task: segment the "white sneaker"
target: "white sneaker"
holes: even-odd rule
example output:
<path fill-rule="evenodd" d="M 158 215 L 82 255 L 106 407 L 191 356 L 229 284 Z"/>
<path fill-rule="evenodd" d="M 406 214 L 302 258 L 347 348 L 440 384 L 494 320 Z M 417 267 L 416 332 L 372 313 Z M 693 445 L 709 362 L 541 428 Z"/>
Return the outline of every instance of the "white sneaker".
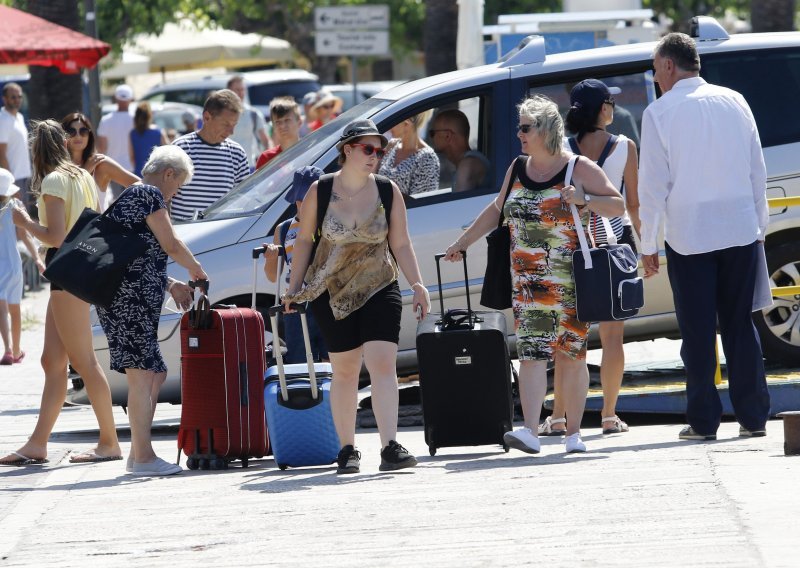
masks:
<path fill-rule="evenodd" d="M 587 448 L 582 440 L 579 432 L 574 434 L 570 435 L 565 438 L 565 445 L 567 453 L 583 453 L 587 451 Z"/>
<path fill-rule="evenodd" d="M 529 428 L 524 427 L 513 431 L 505 432 L 503 439 L 505 444 L 510 447 L 531 454 L 538 454 L 540 451 L 540 442 L 537 436 L 535 436 Z"/>
<path fill-rule="evenodd" d="M 149 476 L 166 476 L 181 473 L 183 470 L 181 466 L 167 462 L 157 456 L 154 461 L 150 462 L 140 463 L 136 462 L 133 464 L 131 473 L 138 475 Z"/>

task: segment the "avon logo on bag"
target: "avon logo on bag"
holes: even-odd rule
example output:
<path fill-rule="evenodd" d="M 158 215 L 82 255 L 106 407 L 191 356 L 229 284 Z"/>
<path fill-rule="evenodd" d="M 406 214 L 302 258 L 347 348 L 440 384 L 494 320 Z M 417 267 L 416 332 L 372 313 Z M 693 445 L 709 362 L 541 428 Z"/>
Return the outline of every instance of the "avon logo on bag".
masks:
<path fill-rule="evenodd" d="M 82 241 L 81 241 L 76 244 L 76 248 L 85 252 L 92 254 L 96 254 L 98 251 L 98 249 L 90 244 Z"/>

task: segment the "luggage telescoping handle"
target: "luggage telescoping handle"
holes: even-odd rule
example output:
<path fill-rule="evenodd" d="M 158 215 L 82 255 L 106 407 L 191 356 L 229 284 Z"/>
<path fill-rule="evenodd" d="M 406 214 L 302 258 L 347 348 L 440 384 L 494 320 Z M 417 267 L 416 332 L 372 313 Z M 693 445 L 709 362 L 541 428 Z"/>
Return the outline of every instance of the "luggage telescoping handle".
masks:
<path fill-rule="evenodd" d="M 261 246 L 252 249 L 253 266 L 252 291 L 251 307 L 254 311 L 256 308 L 256 294 L 257 282 L 258 260 L 261 255 L 265 253 L 267 246 Z"/>
<path fill-rule="evenodd" d="M 464 280 L 466 292 L 466 297 L 468 314 L 471 322 L 473 314 L 471 307 L 467 265 L 467 251 L 461 251 L 464 271 Z M 445 253 L 437 253 L 435 256 L 439 292 L 439 296 L 441 315 L 443 318 L 445 314 L 443 299 L 442 280 L 440 270 L 440 261 L 445 255 Z"/>
<path fill-rule="evenodd" d="M 281 283 L 284 262 L 283 247 L 279 247 L 279 261 L 276 282 L 275 304 L 268 311 L 273 332 L 273 352 L 276 358 L 281 394 L 284 401 L 288 401 L 288 391 L 285 374 L 282 352 L 280 348 L 280 339 L 278 333 L 278 314 L 283 312 L 284 308 L 280 301 Z M 315 370 L 306 313 L 306 306 L 302 304 L 291 304 L 292 308 L 299 312 L 300 316 L 312 397 L 316 401 L 318 397 L 318 387 L 315 374 Z M 255 255 L 255 248 L 253 254 Z"/>

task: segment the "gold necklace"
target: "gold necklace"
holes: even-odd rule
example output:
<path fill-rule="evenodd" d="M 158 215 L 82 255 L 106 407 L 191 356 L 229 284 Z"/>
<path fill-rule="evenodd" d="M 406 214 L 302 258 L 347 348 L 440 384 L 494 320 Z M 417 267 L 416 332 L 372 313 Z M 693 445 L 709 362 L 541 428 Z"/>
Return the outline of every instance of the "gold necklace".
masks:
<path fill-rule="evenodd" d="M 540 178 L 549 177 L 562 166 L 563 158 L 563 154 L 561 154 L 556 162 L 554 167 L 544 172 L 537 171 L 534 165 L 536 163 L 532 161 L 531 168 L 533 172 L 536 176 Z"/>
<path fill-rule="evenodd" d="M 346 201 L 352 201 L 352 199 L 367 188 L 369 184 L 369 177 L 364 185 L 359 189 L 352 194 L 342 193 L 341 190 L 345 187 L 341 181 L 339 183 L 340 187 L 339 196 L 348 200 Z"/>

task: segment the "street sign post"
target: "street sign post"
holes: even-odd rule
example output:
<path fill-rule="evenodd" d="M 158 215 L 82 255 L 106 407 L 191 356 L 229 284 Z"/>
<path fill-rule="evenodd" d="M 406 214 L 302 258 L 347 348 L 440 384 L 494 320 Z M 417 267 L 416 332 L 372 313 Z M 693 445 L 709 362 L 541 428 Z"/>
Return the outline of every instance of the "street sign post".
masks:
<path fill-rule="evenodd" d="M 357 56 L 389 55 L 389 5 L 361 5 L 359 6 L 328 6 L 315 8 L 315 45 L 317 56 L 351 56 L 353 96 L 354 105 L 357 101 Z"/>
<path fill-rule="evenodd" d="M 316 31 L 316 54 L 329 56 L 342 55 L 356 56 L 375 55 L 387 55 L 389 51 L 389 31 L 348 31 L 339 30 L 335 31 Z"/>
<path fill-rule="evenodd" d="M 363 5 L 361 6 L 336 6 L 315 8 L 315 30 L 384 30 L 389 28 L 389 5 Z"/>

